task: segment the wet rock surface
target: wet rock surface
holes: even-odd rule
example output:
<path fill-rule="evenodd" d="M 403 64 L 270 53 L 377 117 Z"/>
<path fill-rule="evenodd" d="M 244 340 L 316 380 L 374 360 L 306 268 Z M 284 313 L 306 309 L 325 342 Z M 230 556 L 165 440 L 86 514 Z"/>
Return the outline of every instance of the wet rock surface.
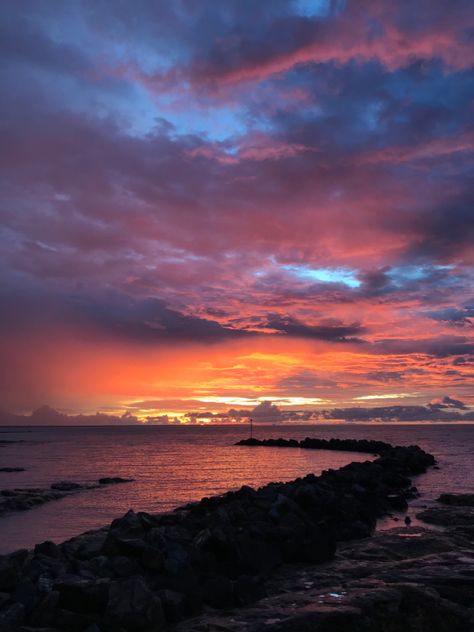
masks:
<path fill-rule="evenodd" d="M 439 506 L 430 507 L 417 514 L 417 517 L 427 523 L 444 527 L 449 531 L 464 535 L 472 539 L 474 535 L 474 494 L 464 494 L 444 493 L 438 498 Z"/>
<path fill-rule="evenodd" d="M 431 532 L 427 529 L 404 527 L 375 535 L 369 539 L 340 545 L 334 560 L 318 566 L 287 565 L 278 570 L 267 583 L 267 596 L 252 606 L 222 613 L 209 610 L 198 617 L 180 623 L 177 627 L 178 632 L 260 632 L 264 630 L 276 632 L 400 632 L 472 632 L 474 625 L 474 549 L 473 542 L 459 536 Z"/>
<path fill-rule="evenodd" d="M 318 477 L 311 474 L 287 483 L 272 483 L 257 490 L 244 486 L 240 490 L 186 505 L 172 512 L 155 515 L 131 511 L 102 529 L 84 534 L 59 545 L 48 542 L 37 545 L 33 551 L 20 551 L 0 558 L 0 630 L 26 630 L 30 629 L 108 631 L 161 630 L 201 613 L 244 612 L 265 595 L 281 592 L 276 570 L 299 564 L 315 573 L 336 565 L 320 586 L 336 585 L 370 575 L 370 566 L 401 562 L 401 545 L 370 553 L 371 538 L 364 541 L 367 550 L 346 558 L 340 556 L 352 549 L 343 542 L 371 536 L 377 519 L 417 494 L 410 477 L 423 472 L 434 463 L 434 458 L 416 446 L 391 448 L 384 444 L 380 458 L 362 463 L 352 463 L 336 471 L 328 470 Z M 358 602 L 348 603 L 333 616 L 349 626 L 366 610 L 393 609 L 397 603 L 416 601 L 408 587 L 398 592 L 378 584 L 381 602 L 374 596 L 364 597 L 371 587 L 357 587 Z M 317 600 L 305 604 L 312 622 L 301 621 L 297 627 L 276 629 L 347 629 L 331 627 L 315 628 L 322 617 Z M 427 540 L 424 548 L 441 556 L 448 545 Z M 51 494 L 76 493 L 63 482 Z M 197 629 L 228 629 L 209 626 L 207 618 L 196 623 Z M 286 625 L 277 615 L 275 624 L 258 620 L 248 625 Z M 439 600 L 435 593 L 426 593 L 426 603 Z M 373 442 L 367 442 L 366 450 L 375 453 Z"/>
<path fill-rule="evenodd" d="M 60 499 L 68 495 L 82 491 L 96 489 L 106 485 L 122 483 L 128 482 L 132 480 L 118 477 L 101 478 L 97 483 L 90 483 L 84 484 L 68 481 L 62 481 L 51 484 L 50 488 L 17 488 L 0 490 L 0 516 L 9 513 L 17 511 L 25 511 L 41 505 L 51 501 Z"/>

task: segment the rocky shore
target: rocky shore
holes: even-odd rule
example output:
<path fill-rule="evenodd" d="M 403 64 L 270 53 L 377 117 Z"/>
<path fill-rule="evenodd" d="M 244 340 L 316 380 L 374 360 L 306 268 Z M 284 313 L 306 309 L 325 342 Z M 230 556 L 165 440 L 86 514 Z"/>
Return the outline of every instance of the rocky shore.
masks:
<path fill-rule="evenodd" d="M 311 474 L 287 483 L 272 483 L 257 490 L 248 487 L 216 497 L 206 498 L 168 513 L 155 515 L 130 511 L 103 529 L 87 533 L 59 545 L 48 542 L 37 545 L 33 551 L 24 550 L 0 557 L 0 629 L 8 631 L 53 630 L 99 632 L 160 630 L 179 625 L 198 630 L 226 630 L 225 623 L 213 625 L 211 613 L 230 611 L 242 613 L 253 603 L 265 604 L 270 595 L 276 592 L 275 571 L 295 564 L 315 573 L 329 564 L 337 564 L 346 542 L 371 536 L 378 517 L 396 509 L 403 509 L 416 492 L 409 477 L 422 473 L 435 463 L 434 457 L 415 446 L 394 448 L 379 442 L 357 442 L 358 451 L 365 445 L 367 452 L 382 454 L 378 459 L 361 463 L 352 463 L 336 471 L 328 470 L 318 477 Z M 264 629 L 341 630 L 347 628 L 325 627 L 278 628 L 282 623 L 279 616 L 273 623 L 263 622 Z M 446 628 L 417 627 L 412 630 L 432 632 Z M 361 560 L 348 562 L 347 566 L 363 568 Z M 394 607 L 390 600 L 386 601 L 388 614 Z M 248 622 L 252 630 L 262 622 Z M 383 598 L 377 607 L 384 612 Z M 395 627 L 373 630 L 399 630 Z M 339 577 L 338 585 L 346 579 Z M 197 615 L 205 619 L 191 619 Z"/>
<path fill-rule="evenodd" d="M 4 489 L 0 491 L 0 516 L 16 511 L 25 511 L 41 505 L 51 501 L 60 499 L 77 492 L 96 489 L 106 485 L 116 484 L 128 482 L 132 480 L 119 477 L 107 477 L 99 479 L 96 483 L 90 483 L 84 484 L 68 481 L 61 481 L 53 484 L 48 488 L 24 488 Z M 10 468 L 6 471 L 21 471 L 21 468 Z"/>
<path fill-rule="evenodd" d="M 454 527 L 444 532 L 435 532 L 420 527 L 405 527 L 377 533 L 371 538 L 340 544 L 334 560 L 318 565 L 284 565 L 277 570 L 266 584 L 267 596 L 252 605 L 224 612 L 208 611 L 197 617 L 181 622 L 175 632 L 467 632 L 474 631 L 474 539 L 460 536 Z"/>

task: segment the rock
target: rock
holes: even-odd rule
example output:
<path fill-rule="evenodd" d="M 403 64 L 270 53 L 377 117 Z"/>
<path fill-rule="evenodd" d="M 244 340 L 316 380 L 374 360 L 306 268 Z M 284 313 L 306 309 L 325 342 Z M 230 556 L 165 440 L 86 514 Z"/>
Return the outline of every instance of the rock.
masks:
<path fill-rule="evenodd" d="M 404 495 L 402 494 L 388 494 L 387 499 L 391 508 L 397 511 L 404 511 L 408 508 L 408 504 Z"/>
<path fill-rule="evenodd" d="M 108 579 L 89 580 L 77 576 L 67 576 L 55 582 L 53 589 L 59 593 L 59 606 L 64 610 L 80 613 L 95 613 L 104 611 L 108 600 L 109 588 L 110 583 Z"/>
<path fill-rule="evenodd" d="M 14 593 L 12 595 L 13 601 L 23 604 L 26 613 L 30 612 L 38 605 L 40 598 L 37 588 L 34 582 L 26 578 L 21 580 L 16 584 Z"/>
<path fill-rule="evenodd" d="M 128 537 L 136 536 L 143 537 L 145 534 L 145 530 L 142 522 L 137 514 L 133 510 L 129 510 L 123 517 L 113 520 L 110 526 L 110 531 L 113 531 L 117 536 Z"/>
<path fill-rule="evenodd" d="M 241 606 L 253 603 L 264 597 L 266 594 L 263 582 L 252 576 L 241 575 L 234 583 L 234 595 L 237 605 Z"/>
<path fill-rule="evenodd" d="M 62 609 L 57 612 L 55 624 L 55 628 L 69 632 L 82 632 L 89 627 L 97 624 L 96 615 L 92 614 L 75 612 L 64 609 Z"/>
<path fill-rule="evenodd" d="M 30 619 L 40 626 L 52 626 L 55 622 L 59 601 L 59 593 L 56 591 L 51 591 L 43 597 L 43 598 L 31 615 Z"/>
<path fill-rule="evenodd" d="M 25 468 L 19 467 L 0 467 L 0 472 L 11 473 L 16 472 L 20 472 L 25 471 Z"/>
<path fill-rule="evenodd" d="M 204 601 L 212 607 L 220 609 L 230 608 L 235 605 L 234 590 L 234 583 L 226 577 L 222 576 L 216 576 L 207 579 L 202 586 L 202 593 Z"/>
<path fill-rule="evenodd" d="M 0 630 L 5 630 L 14 629 L 23 623 L 25 619 L 25 608 L 22 603 L 16 602 L 9 606 L 0 613 Z"/>
<path fill-rule="evenodd" d="M 447 493 L 439 495 L 438 502 L 448 505 L 455 506 L 465 506 L 474 507 L 474 494 L 450 494 Z"/>
<path fill-rule="evenodd" d="M 423 511 L 416 514 L 417 518 L 425 522 L 445 526 L 470 526 L 474 524 L 474 507 L 455 506 L 435 507 L 431 507 Z"/>
<path fill-rule="evenodd" d="M 20 550 L 5 556 L 0 556 L 0 591 L 4 591 L 9 592 L 14 589 L 20 576 L 21 570 L 24 562 L 29 552 L 25 550 Z"/>
<path fill-rule="evenodd" d="M 157 631 L 165 628 L 165 621 L 161 601 L 146 585 L 142 578 L 137 577 L 111 583 L 109 598 L 105 615 L 106 628 L 112 631 L 120 629 L 133 632 L 152 628 Z"/>
<path fill-rule="evenodd" d="M 99 484 L 102 485 L 120 484 L 121 483 L 132 482 L 134 479 L 118 477 L 104 477 L 99 479 Z"/>
<path fill-rule="evenodd" d="M 48 557 L 55 558 L 61 558 L 61 551 L 59 547 L 54 543 L 50 541 L 46 541 L 36 545 L 34 549 L 35 554 L 40 555 L 44 555 Z"/>
<path fill-rule="evenodd" d="M 69 491 L 78 490 L 83 488 L 83 485 L 80 484 L 75 482 L 67 481 L 62 481 L 55 483 L 51 484 L 50 488 L 54 490 L 63 491 Z"/>
<path fill-rule="evenodd" d="M 101 552 L 108 536 L 108 531 L 105 529 L 100 529 L 96 531 L 87 532 L 60 545 L 60 549 L 67 557 L 85 560 L 98 556 Z"/>

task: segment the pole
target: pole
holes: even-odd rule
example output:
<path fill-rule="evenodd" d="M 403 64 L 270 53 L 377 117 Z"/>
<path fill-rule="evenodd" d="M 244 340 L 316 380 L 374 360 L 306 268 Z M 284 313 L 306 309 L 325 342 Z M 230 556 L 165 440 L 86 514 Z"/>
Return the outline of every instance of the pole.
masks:
<path fill-rule="evenodd" d="M 254 419 L 250 418 L 250 438 L 254 437 L 253 436 L 253 420 Z"/>

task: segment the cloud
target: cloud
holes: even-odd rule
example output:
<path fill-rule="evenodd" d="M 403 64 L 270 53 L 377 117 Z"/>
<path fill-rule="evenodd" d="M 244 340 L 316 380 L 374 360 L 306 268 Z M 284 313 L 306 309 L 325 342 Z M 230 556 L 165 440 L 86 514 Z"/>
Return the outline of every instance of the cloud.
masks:
<path fill-rule="evenodd" d="M 467 408 L 461 401 L 445 396 L 440 404 L 428 404 L 425 406 L 407 406 L 399 405 L 384 407 L 362 408 L 357 407 L 329 410 L 324 413 L 325 419 L 337 419 L 349 421 L 383 421 L 387 422 L 392 421 L 408 422 L 431 421 L 439 422 L 466 421 L 474 421 L 474 412 L 470 411 L 463 413 L 458 410 L 467 410 Z"/>
<path fill-rule="evenodd" d="M 99 413 L 87 415 L 70 415 L 59 412 L 49 406 L 43 406 L 35 410 L 29 415 L 14 415 L 4 411 L 0 412 L 0 421 L 5 424 L 14 425 L 82 425 L 159 424 L 164 425 L 186 423 L 194 424 L 199 423 L 223 424 L 232 423 L 248 423 L 251 418 L 255 424 L 276 424 L 288 422 L 297 423 L 320 422 L 335 420 L 350 422 L 358 421 L 371 422 L 418 422 L 422 421 L 443 422 L 460 422 L 474 421 L 474 411 L 460 400 L 445 395 L 442 399 L 423 405 L 397 405 L 378 407 L 354 407 L 313 410 L 283 409 L 266 399 L 253 408 L 230 409 L 222 412 L 202 411 L 192 411 L 174 416 L 166 414 L 149 415 L 140 420 L 137 415 L 127 410 L 121 415 Z"/>
<path fill-rule="evenodd" d="M 72 327 L 81 327 L 92 332 L 96 331 L 103 335 L 149 343 L 158 342 L 188 341 L 209 342 L 242 337 L 246 335 L 246 331 L 228 328 L 212 320 L 184 314 L 167 306 L 164 300 L 153 298 L 140 300 L 115 294 L 111 294 L 106 297 L 90 297 L 78 295 L 53 295 L 48 297 L 4 295 L 6 308 L 0 318 L 0 322 L 4 327 L 17 328 L 49 328 L 66 323 Z"/>
<path fill-rule="evenodd" d="M 277 316 L 269 318 L 265 325 L 268 329 L 294 336 L 306 338 L 311 338 L 336 342 L 340 342 L 357 343 L 362 341 L 355 336 L 361 333 L 365 330 L 360 324 L 356 323 L 348 325 L 341 323 L 333 323 L 317 325 L 308 325 L 301 322 L 294 318 L 290 317 Z"/>
<path fill-rule="evenodd" d="M 138 423 L 138 418 L 128 411 L 126 411 L 121 415 L 114 415 L 98 412 L 94 414 L 84 414 L 72 415 L 60 412 L 48 405 L 43 405 L 37 409 L 33 410 L 30 415 L 17 415 L 9 413 L 5 411 L 0 411 L 0 422 L 5 425 L 40 425 L 67 426 L 82 425 L 86 426 L 109 425 L 134 424 Z"/>
<path fill-rule="evenodd" d="M 473 64 L 470 26 L 474 10 L 470 0 L 405 2 L 336 2 L 311 13 L 293 1 L 166 3 L 139 0 L 139 11 L 125 3 L 79 1 L 70 8 L 61 3 L 15 2 L 3 9 L 0 127 L 3 142 L 0 247 L 0 360 L 2 401 L 19 412 L 49 400 L 68 410 L 94 410 L 105 402 L 115 410 L 122 401 L 197 400 L 202 392 L 255 398 L 256 392 L 311 397 L 313 390 L 334 400 L 385 392 L 399 380 L 404 389 L 432 401 L 441 384 L 469 401 L 474 347 L 471 294 L 474 281 L 472 192 L 473 134 L 472 116 Z"/>
<path fill-rule="evenodd" d="M 404 2 L 389 6 L 383 2 L 374 2 L 362 6 L 354 0 L 347 2 L 343 10 L 333 14 L 323 21 L 293 15 L 272 20 L 258 36 L 252 29 L 230 37 L 221 36 L 205 57 L 196 62 L 192 68 L 195 82 L 214 85 L 264 80 L 274 75 L 281 75 L 296 67 L 311 63 L 320 64 L 331 62 L 342 64 L 377 61 L 392 71 L 397 68 L 407 66 L 418 60 L 441 59 L 450 70 L 468 68 L 473 62 L 465 34 L 466 24 L 472 16 L 472 9 L 465 2 L 456 14 L 448 13 L 438 1 L 435 8 L 424 1 L 417 6 L 418 15 L 416 19 L 407 11 L 408 5 Z"/>
<path fill-rule="evenodd" d="M 263 401 L 251 410 L 249 414 L 251 418 L 260 423 L 276 423 L 280 422 L 284 418 L 280 409 L 269 401 Z"/>
<path fill-rule="evenodd" d="M 430 404 L 429 406 L 440 410 L 440 409 L 453 408 L 462 410 L 466 410 L 467 408 L 464 402 L 461 401 L 448 396 L 444 396 L 441 402 L 435 403 Z"/>

